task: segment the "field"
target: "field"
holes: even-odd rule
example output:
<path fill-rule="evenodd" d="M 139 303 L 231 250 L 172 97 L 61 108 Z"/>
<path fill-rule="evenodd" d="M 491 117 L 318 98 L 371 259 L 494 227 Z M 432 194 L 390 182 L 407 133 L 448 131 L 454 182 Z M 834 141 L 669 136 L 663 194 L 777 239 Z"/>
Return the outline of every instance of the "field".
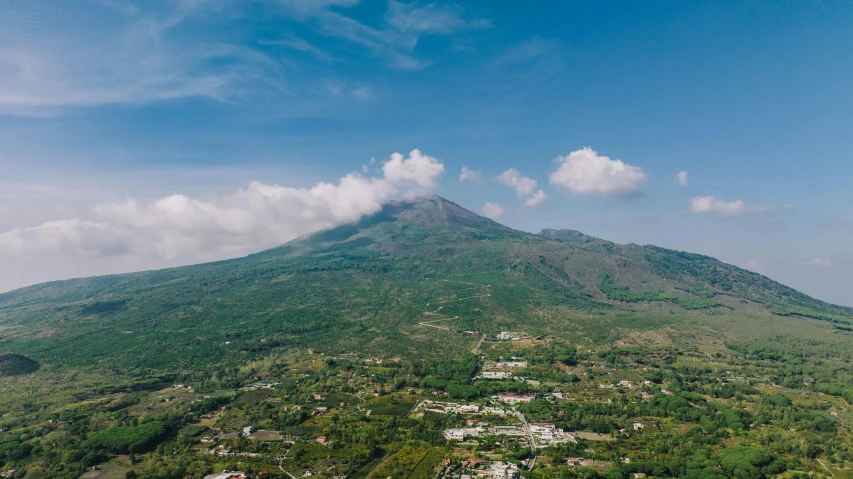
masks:
<path fill-rule="evenodd" d="M 367 477 L 371 479 L 377 479 L 391 477 L 405 479 L 426 479 L 432 476 L 433 469 L 437 466 L 443 455 L 441 450 L 436 448 L 431 448 L 404 446 L 399 451 L 383 462 Z"/>
<path fill-rule="evenodd" d="M 119 456 L 100 465 L 96 469 L 92 469 L 82 474 L 79 479 L 125 479 L 126 472 L 131 469 L 131 465 L 127 457 L 128 456 Z"/>

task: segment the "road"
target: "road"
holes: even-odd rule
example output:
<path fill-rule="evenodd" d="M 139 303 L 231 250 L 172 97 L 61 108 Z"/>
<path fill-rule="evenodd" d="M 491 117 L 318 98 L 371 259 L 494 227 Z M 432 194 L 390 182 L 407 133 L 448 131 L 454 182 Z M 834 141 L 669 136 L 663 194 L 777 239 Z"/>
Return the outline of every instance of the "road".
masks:
<path fill-rule="evenodd" d="M 283 461 L 285 457 L 289 452 L 292 448 L 292 445 L 285 453 L 285 454 L 279 457 L 279 461 L 278 466 L 280 470 L 286 474 L 292 479 L 296 479 L 294 475 L 287 471 L 283 468 Z"/>
<path fill-rule="evenodd" d="M 515 412 L 515 415 L 521 420 L 523 425 L 523 429 L 528 436 L 531 449 L 534 453 L 537 448 L 534 437 L 531 430 L 529 425 L 524 416 L 522 412 Z"/>

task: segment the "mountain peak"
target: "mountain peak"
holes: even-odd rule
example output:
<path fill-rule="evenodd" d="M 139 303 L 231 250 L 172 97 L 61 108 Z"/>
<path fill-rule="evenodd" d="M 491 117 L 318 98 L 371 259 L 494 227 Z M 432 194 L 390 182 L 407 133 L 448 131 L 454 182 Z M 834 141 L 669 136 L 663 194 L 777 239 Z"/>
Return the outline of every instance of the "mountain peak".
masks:
<path fill-rule="evenodd" d="M 540 231 L 539 235 L 569 243 L 588 243 L 596 241 L 604 241 L 595 237 L 587 235 L 579 231 L 570 229 L 544 229 Z"/>
<path fill-rule="evenodd" d="M 454 223 L 472 227 L 489 225 L 490 226 L 498 224 L 438 195 L 430 195 L 409 200 L 393 202 L 386 206 L 385 211 L 398 219 L 419 224 L 425 226 L 450 226 Z"/>

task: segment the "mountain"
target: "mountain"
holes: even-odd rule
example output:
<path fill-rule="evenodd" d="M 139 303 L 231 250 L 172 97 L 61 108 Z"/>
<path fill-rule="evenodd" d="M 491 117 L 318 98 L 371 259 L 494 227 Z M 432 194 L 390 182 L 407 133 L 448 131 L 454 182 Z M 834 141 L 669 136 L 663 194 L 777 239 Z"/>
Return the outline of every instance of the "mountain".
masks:
<path fill-rule="evenodd" d="M 115 371 L 174 371 L 217 364 L 235 364 L 264 356 L 280 348 L 317 348 L 322 351 L 433 356 L 463 354 L 477 344 L 479 335 L 510 331 L 563 338 L 575 343 L 635 344 L 700 344 L 723 351 L 731 341 L 788 334 L 847 344 L 853 321 L 853 309 L 823 303 L 769 279 L 709 257 L 651 246 L 621 245 L 568 230 L 544 230 L 537 235 L 511 229 L 437 196 L 413 201 L 392 203 L 362 220 L 291 241 L 284 245 L 239 259 L 154 271 L 45 283 L 0 295 L 0 351 L 23 354 L 45 367 L 93 367 Z"/>

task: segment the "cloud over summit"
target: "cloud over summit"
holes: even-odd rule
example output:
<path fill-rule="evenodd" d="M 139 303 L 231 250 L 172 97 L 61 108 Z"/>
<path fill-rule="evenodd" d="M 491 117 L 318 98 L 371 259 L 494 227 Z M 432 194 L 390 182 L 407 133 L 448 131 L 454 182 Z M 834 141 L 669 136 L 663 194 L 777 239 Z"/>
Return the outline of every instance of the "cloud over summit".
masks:
<path fill-rule="evenodd" d="M 395 152 L 381 167 L 382 176 L 366 177 L 352 172 L 334 183 L 320 182 L 309 188 L 292 187 L 254 182 L 230 194 L 201 199 L 179 194 L 170 195 L 151 201 L 129 200 L 102 204 L 94 207 L 92 219 L 65 219 L 47 222 L 36 226 L 13 229 L 0 234 L 0 258 L 12 268 L 27 265 L 35 269 L 59 260 L 66 264 L 87 263 L 87 274 L 101 274 L 115 270 L 118 263 L 150 268 L 227 258 L 246 254 L 281 244 L 298 236 L 354 221 L 380 210 L 385 203 L 399 196 L 411 197 L 430 193 L 437 187 L 438 178 L 445 172 L 443 163 L 415 149 L 406 156 Z M 109 258 L 111 268 L 98 268 L 99 263 L 91 258 Z M 47 276 L 35 280 L 42 281 L 55 278 Z"/>

